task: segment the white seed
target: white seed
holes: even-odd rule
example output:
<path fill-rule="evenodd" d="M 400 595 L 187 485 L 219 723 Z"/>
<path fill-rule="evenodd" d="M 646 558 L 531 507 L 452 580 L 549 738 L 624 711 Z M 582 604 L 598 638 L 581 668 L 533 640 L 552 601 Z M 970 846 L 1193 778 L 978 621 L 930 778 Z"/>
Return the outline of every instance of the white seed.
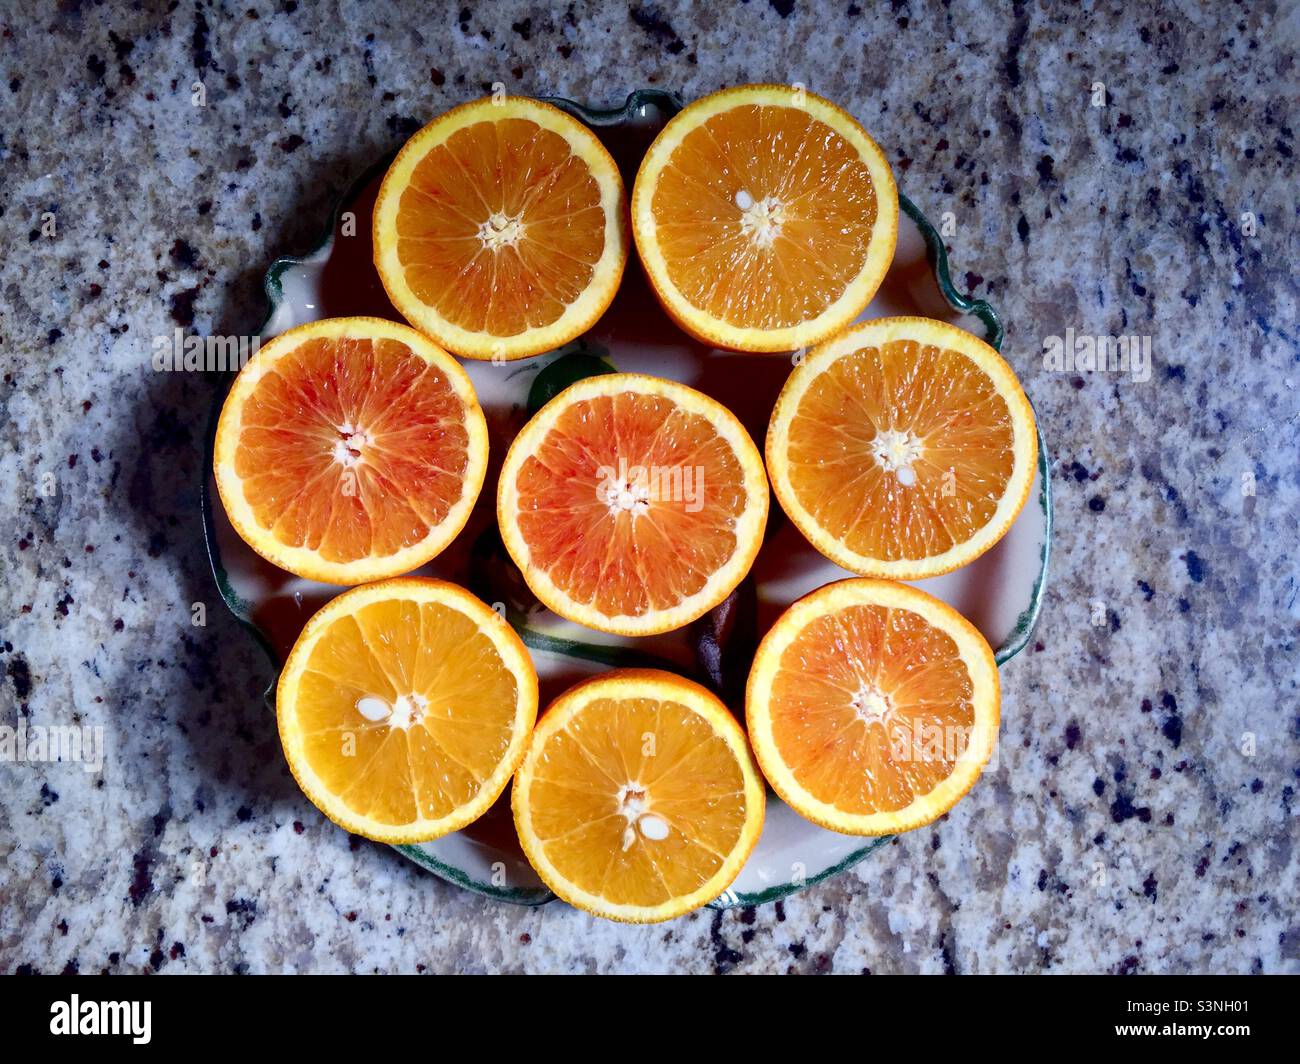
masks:
<path fill-rule="evenodd" d="M 381 698 L 374 696 L 366 696 L 357 700 L 356 709 L 368 720 L 377 722 L 387 719 L 391 714 L 392 710 L 388 702 Z"/>
<path fill-rule="evenodd" d="M 649 840 L 658 841 L 666 839 L 669 833 L 668 823 L 653 814 L 646 814 L 639 818 L 638 826 L 642 835 Z"/>
<path fill-rule="evenodd" d="M 742 210 L 747 210 L 755 204 L 751 194 L 746 190 L 741 189 L 735 195 L 735 202 L 738 208 Z"/>
<path fill-rule="evenodd" d="M 622 836 L 622 849 L 625 853 L 633 845 L 636 839 L 636 833 L 632 826 L 628 825 L 625 829 Z"/>

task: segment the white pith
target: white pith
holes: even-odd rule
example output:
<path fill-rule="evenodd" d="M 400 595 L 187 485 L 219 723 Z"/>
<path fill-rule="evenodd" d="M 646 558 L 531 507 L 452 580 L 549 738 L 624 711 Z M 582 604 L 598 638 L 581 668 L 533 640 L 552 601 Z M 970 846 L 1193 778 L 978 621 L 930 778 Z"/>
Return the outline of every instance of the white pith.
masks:
<path fill-rule="evenodd" d="M 425 697 L 417 693 L 399 695 L 390 703 L 380 696 L 368 695 L 358 699 L 356 705 L 358 712 L 369 721 L 376 722 L 384 721 L 391 727 L 406 730 L 423 719 L 429 703 Z"/>
<path fill-rule="evenodd" d="M 888 429 L 877 434 L 870 444 L 870 452 L 886 473 L 894 474 L 900 483 L 909 487 L 916 482 L 916 477 L 913 465 L 923 454 L 924 449 L 922 440 L 909 430 Z"/>
<path fill-rule="evenodd" d="M 611 516 L 628 511 L 634 519 L 650 511 L 650 490 L 647 484 L 627 479 L 611 478 L 603 487 L 603 496 L 606 501 Z"/>
<path fill-rule="evenodd" d="M 893 704 L 887 695 L 874 685 L 870 685 L 863 681 L 852 697 L 850 703 L 858 719 L 866 723 L 883 723 L 887 721 L 893 709 Z"/>
<path fill-rule="evenodd" d="M 352 468 L 364 459 L 364 448 L 373 441 L 367 430 L 352 426 L 348 421 L 336 427 L 338 437 L 332 450 L 333 459 L 346 468 Z"/>
<path fill-rule="evenodd" d="M 768 195 L 755 202 L 749 192 L 743 190 L 736 195 L 736 202 L 741 211 L 741 231 L 750 238 L 753 243 L 761 248 L 770 248 L 780 234 L 785 215 L 784 208 L 780 201 Z"/>
<path fill-rule="evenodd" d="M 523 235 L 525 227 L 520 216 L 508 216 L 500 212 L 493 212 L 488 219 L 480 224 L 477 235 L 484 248 L 493 251 L 497 251 L 504 247 L 515 247 Z"/>
<path fill-rule="evenodd" d="M 651 802 L 648 789 L 639 782 L 631 782 L 620 788 L 616 799 L 618 811 L 627 821 L 621 841 L 623 851 L 629 850 L 636 842 L 639 836 L 652 841 L 661 841 L 667 838 L 670 828 L 666 821 L 651 811 Z"/>

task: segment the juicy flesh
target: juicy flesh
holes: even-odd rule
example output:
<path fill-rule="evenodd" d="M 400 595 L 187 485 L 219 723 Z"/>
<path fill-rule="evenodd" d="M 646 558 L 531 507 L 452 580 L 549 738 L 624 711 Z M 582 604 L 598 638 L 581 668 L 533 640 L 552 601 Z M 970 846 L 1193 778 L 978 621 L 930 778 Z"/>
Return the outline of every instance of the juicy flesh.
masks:
<path fill-rule="evenodd" d="M 477 122 L 456 132 L 421 159 L 401 196 L 397 218 L 397 253 L 412 292 L 447 321 L 469 331 L 507 337 L 554 323 L 588 286 L 605 246 L 605 220 L 598 187 L 586 163 L 573 153 L 564 138 L 526 119 Z"/>
<path fill-rule="evenodd" d="M 653 906 L 694 892 L 715 875 L 742 835 L 746 809 L 743 776 L 735 755 L 704 718 L 680 703 L 647 697 L 595 698 L 545 741 L 529 786 L 529 820 L 540 847 L 566 881 L 616 904 Z"/>
<path fill-rule="evenodd" d="M 461 497 L 470 450 L 463 403 L 444 373 L 396 340 L 310 339 L 277 361 L 244 400 L 234 467 L 259 525 L 284 545 L 309 548 L 330 562 L 348 562 L 372 556 L 386 556 L 423 541 Z"/>
<path fill-rule="evenodd" d="M 881 348 L 867 347 L 836 360 L 809 386 L 791 420 L 788 452 L 790 481 L 801 504 L 830 535 L 861 556 L 889 560 L 935 557 L 968 539 L 991 520 L 1014 469 L 1014 434 L 1011 413 L 989 377 L 962 353 L 909 341 L 892 341 Z"/>
<path fill-rule="evenodd" d="M 738 546 L 735 524 L 747 505 L 744 470 L 734 451 L 706 417 L 686 411 L 668 398 L 631 392 L 573 402 L 520 467 L 517 477 L 519 497 L 518 529 L 528 547 L 530 565 L 544 572 L 572 599 L 606 616 L 638 616 L 675 606 L 703 589 L 713 575 L 732 557 Z"/>
<path fill-rule="evenodd" d="M 869 605 L 850 607 L 819 617 L 805 627 L 783 653 L 769 696 L 773 738 L 783 760 L 800 784 L 819 800 L 850 814 L 866 814 L 903 809 L 946 779 L 967 746 L 974 721 L 973 686 L 953 639 L 908 610 Z"/>
<path fill-rule="evenodd" d="M 307 662 L 295 700 L 296 723 L 301 730 L 305 757 L 325 788 L 357 814 L 385 824 L 400 825 L 444 817 L 474 798 L 506 755 L 515 729 L 518 686 L 490 639 L 466 615 L 444 604 L 381 600 L 337 620 L 321 635 Z"/>
<path fill-rule="evenodd" d="M 797 107 L 746 105 L 713 116 L 684 137 L 660 174 L 651 205 L 658 241 L 672 282 L 690 304 L 736 327 L 766 329 L 789 327 L 819 317 L 863 269 L 877 210 L 876 192 L 869 172 L 852 146 L 832 128 Z"/>

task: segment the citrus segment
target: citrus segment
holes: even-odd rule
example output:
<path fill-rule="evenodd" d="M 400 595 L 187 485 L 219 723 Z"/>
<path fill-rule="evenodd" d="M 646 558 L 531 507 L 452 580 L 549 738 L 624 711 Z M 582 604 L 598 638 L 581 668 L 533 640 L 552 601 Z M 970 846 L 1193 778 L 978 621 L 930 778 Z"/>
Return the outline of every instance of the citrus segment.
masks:
<path fill-rule="evenodd" d="M 1012 370 L 991 347 L 955 326 L 922 318 L 887 318 L 861 324 L 808 354 L 791 375 L 773 411 L 765 448 L 774 491 L 786 512 L 815 547 L 840 566 L 864 575 L 913 580 L 936 575 L 971 561 L 1004 535 L 1027 499 L 1036 468 L 1037 438 L 1033 412 Z"/>
<path fill-rule="evenodd" d="M 724 599 L 746 574 L 760 545 L 767 512 L 767 485 L 760 454 L 735 416 L 717 403 L 685 385 L 636 374 L 607 374 L 577 382 L 552 400 L 519 433 L 504 462 L 498 489 L 498 514 L 504 543 L 539 601 L 562 616 L 600 630 L 636 636 L 666 631 L 686 625 Z"/>
<path fill-rule="evenodd" d="M 589 328 L 612 301 L 627 258 L 623 186 L 616 165 L 590 129 L 553 106 L 523 97 L 473 101 L 442 115 L 414 135 L 399 153 L 382 183 L 374 213 L 375 266 L 394 305 L 412 323 L 460 355 L 473 358 L 521 358 L 557 347 Z"/>
<path fill-rule="evenodd" d="M 941 601 L 906 585 L 855 578 L 828 585 L 797 602 L 779 619 L 760 645 L 747 687 L 747 722 L 757 758 L 769 782 L 792 808 L 815 823 L 846 834 L 875 835 L 907 830 L 938 818 L 970 788 L 991 754 L 996 739 L 1000 709 L 999 679 L 991 650 L 976 628 Z"/>
<path fill-rule="evenodd" d="M 214 471 L 220 496 L 236 532 L 260 555 L 297 575 L 332 583 L 353 584 L 407 572 L 438 554 L 463 527 L 484 480 L 487 455 L 486 423 L 468 378 L 456 361 L 422 335 L 405 326 L 370 318 L 326 319 L 289 330 L 265 345 L 237 376 L 220 414 L 214 450 Z"/>
<path fill-rule="evenodd" d="M 878 288 L 892 259 L 897 236 L 898 204 L 895 183 L 883 153 L 853 118 L 821 97 L 783 85 L 750 85 L 718 92 L 687 107 L 669 122 L 644 157 L 633 191 L 632 210 L 635 242 L 652 284 L 666 310 L 687 331 L 706 342 L 740 350 L 777 351 L 812 345 L 839 330 L 861 312 Z"/>
<path fill-rule="evenodd" d="M 566 691 L 544 714 L 513 784 L 512 803 L 520 840 L 533 867 L 556 894 L 585 911 L 625 922 L 649 922 L 674 918 L 715 898 L 733 881 L 758 839 L 764 814 L 764 792 L 741 729 L 719 700 L 698 684 L 656 670 L 617 670 Z"/>
<path fill-rule="evenodd" d="M 305 793 L 332 821 L 357 834 L 393 844 L 427 841 L 463 827 L 484 813 L 500 794 L 521 759 L 537 711 L 537 679 L 526 650 L 505 620 L 463 589 L 441 581 L 405 577 L 354 589 L 334 599 L 309 621 L 287 660 L 277 689 L 277 713 L 282 744 L 292 772 Z"/>

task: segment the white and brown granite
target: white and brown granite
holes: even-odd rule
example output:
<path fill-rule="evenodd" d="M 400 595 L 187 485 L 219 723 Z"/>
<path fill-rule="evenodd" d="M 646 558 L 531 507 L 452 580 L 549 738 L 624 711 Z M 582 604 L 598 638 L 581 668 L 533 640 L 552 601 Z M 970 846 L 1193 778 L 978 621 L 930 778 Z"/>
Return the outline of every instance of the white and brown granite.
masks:
<path fill-rule="evenodd" d="M 127 6 L 22 0 L 0 13 L 0 427 L 0 724 L 102 726 L 107 743 L 102 773 L 73 764 L 0 763 L 0 968 L 10 971 L 1300 972 L 1298 474 L 1296 223 L 1297 21 L 1292 5 L 992 5 L 751 0 L 747 3 L 298 4 L 250 0 Z M 1033 645 L 1006 668 L 1000 765 L 943 822 L 896 840 L 850 872 L 780 903 L 636 929 L 597 922 L 558 903 L 534 911 L 486 901 L 433 878 L 388 849 L 346 836 L 304 801 L 286 770 L 261 694 L 271 676 L 263 655 L 221 606 L 206 560 L 197 500 L 212 380 L 151 369 L 151 340 L 172 332 L 250 334 L 262 320 L 261 276 L 275 254 L 307 248 L 346 182 L 435 113 L 492 87 L 615 105 L 634 87 L 667 87 L 690 99 L 726 84 L 799 80 L 856 113 L 893 159 L 900 185 L 930 217 L 954 216 L 949 243 L 957 284 L 997 306 L 1007 326 L 1006 354 L 1023 377 L 1053 450 L 1056 532 L 1050 590 Z M 1044 342 L 1067 333 L 1150 336 L 1151 378 L 1044 368 Z"/>

